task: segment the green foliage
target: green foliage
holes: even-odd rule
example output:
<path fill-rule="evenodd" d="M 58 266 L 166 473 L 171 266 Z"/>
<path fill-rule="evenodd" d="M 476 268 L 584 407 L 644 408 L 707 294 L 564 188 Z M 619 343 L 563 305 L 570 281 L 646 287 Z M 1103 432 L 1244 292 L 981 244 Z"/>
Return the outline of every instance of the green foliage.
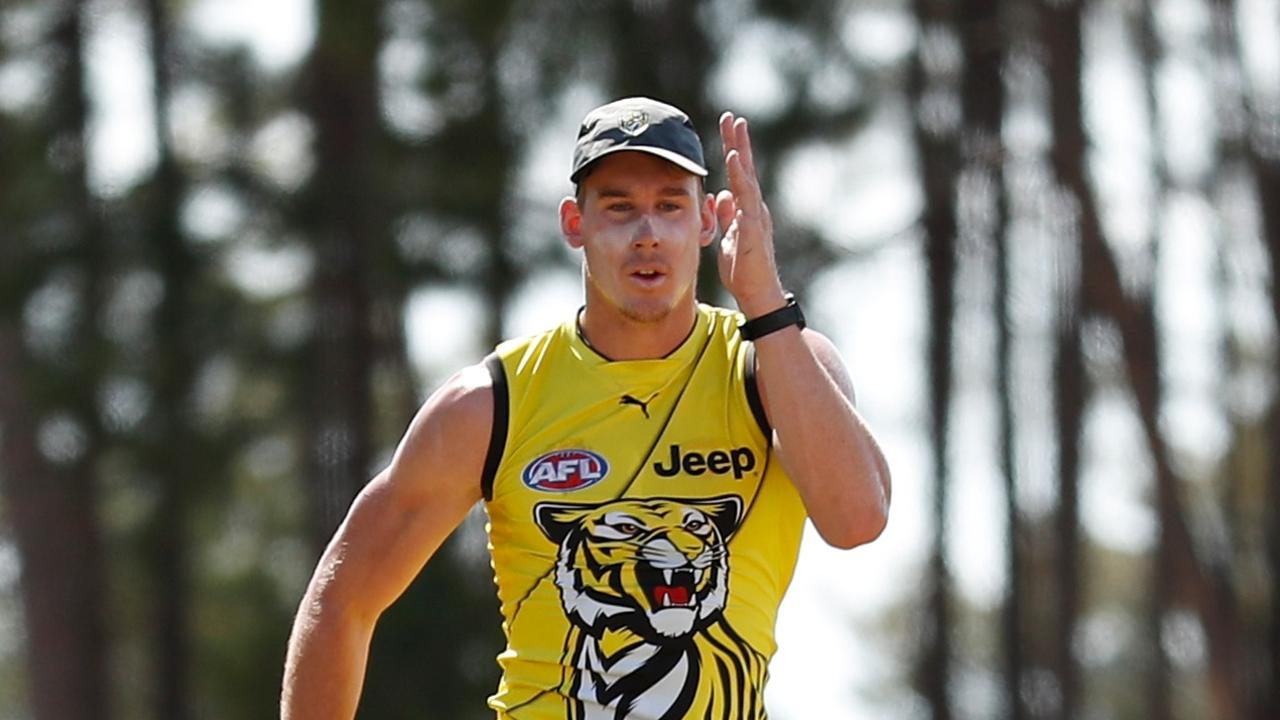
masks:
<path fill-rule="evenodd" d="M 269 567 L 248 568 L 240 577 L 220 576 L 202 588 L 199 601 L 193 609 L 193 640 L 197 649 L 198 683 L 195 690 L 202 716 L 243 718 L 247 720 L 268 720 L 279 717 L 278 703 L 282 673 L 281 650 L 287 641 L 294 606 L 281 603 L 278 579 L 271 577 Z"/>

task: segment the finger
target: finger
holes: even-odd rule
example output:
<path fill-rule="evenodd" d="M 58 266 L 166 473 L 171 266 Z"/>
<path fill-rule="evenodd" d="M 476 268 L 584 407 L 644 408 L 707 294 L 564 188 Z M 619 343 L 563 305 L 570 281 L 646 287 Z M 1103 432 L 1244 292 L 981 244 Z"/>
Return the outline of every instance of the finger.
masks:
<path fill-rule="evenodd" d="M 742 156 L 742 162 L 744 167 L 754 180 L 756 173 L 749 132 L 748 121 L 744 118 L 739 117 L 733 122 L 734 147 Z"/>
<path fill-rule="evenodd" d="M 727 156 L 730 151 L 734 148 L 734 123 L 735 117 L 732 112 L 726 111 L 721 116 L 719 121 L 723 155 Z"/>
<path fill-rule="evenodd" d="M 746 171 L 741 154 L 737 149 L 730 151 L 726 159 L 726 172 L 730 187 L 733 192 L 739 207 L 744 209 L 753 219 L 760 216 L 763 203 L 762 194 L 756 179 Z"/>
<path fill-rule="evenodd" d="M 728 231 L 730 226 L 737 214 L 737 207 L 736 200 L 732 192 L 728 190 L 722 190 L 717 195 L 715 201 L 715 210 L 720 229 L 722 233 Z"/>

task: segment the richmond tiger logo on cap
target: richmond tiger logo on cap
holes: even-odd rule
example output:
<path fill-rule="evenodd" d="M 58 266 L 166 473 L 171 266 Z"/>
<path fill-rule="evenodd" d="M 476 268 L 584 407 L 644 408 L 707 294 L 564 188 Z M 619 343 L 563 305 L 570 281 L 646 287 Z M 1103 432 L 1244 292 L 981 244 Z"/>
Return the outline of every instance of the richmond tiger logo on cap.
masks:
<path fill-rule="evenodd" d="M 626 133 L 633 136 L 637 136 L 647 129 L 650 123 L 648 114 L 642 111 L 633 111 L 622 117 L 619 122 L 619 128 Z"/>

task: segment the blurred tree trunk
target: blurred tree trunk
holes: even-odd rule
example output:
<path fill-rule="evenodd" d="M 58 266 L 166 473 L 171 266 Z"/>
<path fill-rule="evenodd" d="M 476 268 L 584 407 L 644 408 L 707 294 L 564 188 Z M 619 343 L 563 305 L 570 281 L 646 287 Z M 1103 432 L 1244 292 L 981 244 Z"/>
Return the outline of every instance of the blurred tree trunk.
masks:
<path fill-rule="evenodd" d="M 1272 590 L 1264 602 L 1241 603 L 1242 595 L 1232 594 L 1230 610 L 1239 632 L 1241 653 L 1237 660 L 1242 671 L 1236 686 L 1241 717 L 1274 718 L 1280 711 L 1280 619 L 1280 535 L 1277 530 L 1280 517 L 1280 464 L 1273 459 L 1280 435 L 1280 404 L 1274 403 L 1262 438 L 1269 437 L 1270 478 L 1262 478 L 1267 489 L 1260 512 L 1243 512 L 1248 482 L 1258 474 L 1250 472 L 1254 450 L 1250 437 L 1257 433 L 1231 409 L 1232 437 L 1237 438 L 1230 457 L 1222 494 L 1225 520 L 1230 531 L 1231 561 L 1240 576 L 1260 527 L 1264 552 L 1268 553 Z M 1255 138 L 1257 118 L 1253 105 L 1237 21 L 1237 3 L 1233 0 L 1209 0 L 1215 73 L 1214 98 L 1218 108 L 1218 167 L 1205 194 L 1225 185 L 1229 174 L 1241 169 L 1257 177 L 1265 245 L 1272 264 L 1271 300 L 1275 317 L 1280 318 L 1280 304 L 1276 291 L 1276 204 L 1269 200 L 1280 188 L 1273 186 L 1268 197 L 1264 172 L 1259 174 Z M 1222 315 L 1224 364 L 1230 376 L 1236 374 L 1241 364 L 1241 351 L 1227 312 Z M 1226 269 L 1232 242 L 1226 242 L 1220 257 L 1219 285 L 1225 310 L 1230 281 Z M 1250 628 L 1270 625 L 1269 635 Z M 1222 207 L 1225 198 L 1219 195 L 1215 204 Z"/>
<path fill-rule="evenodd" d="M 1128 298 L 1121 282 L 1119 269 L 1103 234 L 1097 203 L 1085 171 L 1088 143 L 1082 117 L 1081 30 L 1081 3 L 1049 0 L 1041 5 L 1045 41 L 1048 46 L 1051 116 L 1054 139 L 1050 157 L 1059 182 L 1075 197 L 1082 240 L 1082 265 L 1086 309 L 1114 321 L 1123 341 L 1123 358 L 1138 410 L 1139 418 L 1155 470 L 1157 512 L 1173 566 L 1170 571 L 1180 594 L 1185 594 L 1204 627 L 1209 648 L 1210 697 L 1215 717 L 1237 718 L 1231 687 L 1236 654 L 1235 630 L 1225 610 L 1220 569 L 1207 567 L 1200 559 L 1178 494 L 1178 483 L 1159 426 L 1159 378 L 1156 372 L 1158 347 L 1153 309 L 1149 297 L 1138 303 Z"/>
<path fill-rule="evenodd" d="M 316 7 L 317 36 L 305 70 L 304 103 L 315 125 L 316 169 L 302 200 L 302 222 L 315 246 L 316 264 L 311 287 L 313 329 L 306 359 L 307 371 L 303 402 L 307 409 L 306 469 L 313 489 L 312 540 L 317 551 L 324 547 L 369 476 L 371 457 L 371 390 L 372 349 L 369 322 L 371 279 L 368 260 L 369 247 L 384 241 L 385 225 L 380 222 L 378 177 L 375 166 L 380 150 L 377 57 L 380 39 L 378 6 L 323 0 Z"/>
<path fill-rule="evenodd" d="M 98 720 L 112 716 L 107 687 L 104 567 L 96 498 L 97 468 L 102 442 L 96 407 L 98 383 L 109 352 L 97 323 L 106 266 L 105 233 L 89 187 L 85 156 L 88 116 L 84 46 L 85 7 L 83 2 L 70 2 L 56 9 L 51 42 L 58 73 L 44 113 L 33 121 L 31 141 L 39 144 L 39 152 L 0 151 L 10 158 L 22 158 L 17 166 L 4 168 L 30 185 L 13 189 L 3 204 L 19 215 L 17 223 L 6 223 L 6 250 L 27 261 L 0 268 L 4 286 L 0 320 L 0 453 L 4 498 L 20 563 L 32 712 L 36 720 Z M 57 357 L 42 359 L 31 354 L 23 324 L 23 309 L 32 292 L 51 270 L 67 275 L 75 317 L 61 333 Z M 40 434 L 52 419 L 59 418 L 64 436 L 52 458 L 41 446 Z M 36 237 L 53 226 L 61 229 L 56 243 L 40 242 Z"/>
<path fill-rule="evenodd" d="M 709 104 L 706 82 L 714 59 L 710 42 L 699 21 L 697 4 L 672 0 L 658 0 L 654 2 L 620 2 L 605 16 L 609 24 L 608 35 L 616 43 L 615 59 L 608 82 L 609 94 L 618 96 L 649 95 L 673 104 L 689 113 L 695 122 L 703 121 L 704 148 L 710 153 L 719 150 L 718 132 L 709 133 L 715 126 L 707 127 L 717 120 L 716 109 Z M 650 62 L 634 62 L 647 54 L 651 56 Z"/>
<path fill-rule="evenodd" d="M 1073 252 L 1060 254 L 1060 262 L 1066 271 L 1054 354 L 1058 473 L 1058 504 L 1056 515 L 1057 556 L 1055 586 L 1057 602 L 1054 640 L 1053 667 L 1061 690 L 1061 719 L 1072 720 L 1081 714 L 1081 687 L 1080 666 L 1074 650 L 1082 593 L 1080 507 L 1081 441 L 1088 393 L 1081 338 L 1081 268 L 1074 244 L 1069 244 Z"/>
<path fill-rule="evenodd" d="M 1174 549 L 1170 529 L 1180 521 L 1172 514 L 1180 512 L 1177 498 L 1170 495 L 1176 490 L 1173 477 L 1157 482 L 1155 488 L 1157 532 L 1152 571 L 1152 579 L 1148 589 L 1148 612 L 1144 614 L 1147 632 L 1146 644 L 1150 664 L 1147 669 L 1147 705 L 1146 716 L 1154 720 L 1173 720 L 1171 666 L 1164 642 L 1166 622 L 1171 616 L 1177 591 L 1175 585 Z M 1156 392 L 1151 401 L 1159 408 L 1160 398 L 1159 369 L 1154 363 L 1158 355 L 1158 343 L 1153 331 L 1150 340 L 1154 346 L 1151 350 L 1151 364 L 1145 364 L 1138 368 L 1130 367 L 1131 377 L 1135 370 L 1150 375 L 1142 381 Z M 1154 315 L 1154 307 L 1149 300 L 1143 309 L 1144 314 Z M 1147 321 L 1154 327 L 1154 316 Z"/>
<path fill-rule="evenodd" d="M 950 601 L 951 585 L 948 561 L 947 524 L 951 475 L 949 459 L 949 424 L 952 399 L 953 343 L 955 309 L 956 243 L 958 231 L 956 185 L 959 168 L 955 126 L 947 107 L 956 102 L 954 69 L 941 64 L 940 34 L 951 32 L 952 5 L 936 0 L 916 0 L 915 7 L 921 30 L 911 67 L 910 104 L 915 110 L 914 132 L 918 166 L 925 197 L 922 219 L 929 299 L 928 380 L 930 391 L 930 430 L 934 477 L 933 544 L 928 563 L 924 644 L 918 672 L 920 687 L 935 720 L 949 720 L 952 716 L 950 699 L 952 652 L 950 632 L 954 622 Z"/>
<path fill-rule="evenodd" d="M 1005 98 L 1002 70 L 1005 54 L 1005 34 L 998 0 L 972 0 L 960 5 L 958 25 L 964 56 L 962 94 L 965 129 L 962 142 L 966 172 L 974 174 L 990 198 L 970 220 L 975 226 L 970 230 L 993 245 L 994 255 L 996 343 L 996 400 L 999 411 L 999 445 L 1000 465 L 1005 484 L 1007 536 L 1006 565 L 1008 593 L 1001 611 L 1001 635 L 1005 691 L 1010 719 L 1021 720 L 1026 716 L 1022 692 L 1025 665 L 1022 626 L 1023 613 L 1022 561 L 1024 534 L 1018 508 L 1012 372 L 1013 343 L 1010 310 L 1010 275 L 1007 230 L 1008 201 L 1004 186 L 1004 152 L 1002 132 Z"/>
<path fill-rule="evenodd" d="M 1054 382 L 1057 440 L 1058 501 L 1055 518 L 1057 557 L 1055 568 L 1056 619 L 1051 663 L 1061 692 L 1060 719 L 1073 720 L 1082 716 L 1083 681 L 1081 664 L 1076 652 L 1076 640 L 1084 594 L 1080 495 L 1081 491 L 1084 417 L 1091 392 L 1085 365 L 1082 326 L 1086 316 L 1085 297 L 1086 269 L 1083 265 L 1082 241 L 1079 236 L 1084 223 L 1063 223 L 1078 232 L 1062 242 L 1057 257 L 1061 286 L 1054 351 Z"/>
<path fill-rule="evenodd" d="M 1172 601 L 1175 593 L 1170 542 L 1167 529 L 1172 521 L 1166 514 L 1176 505 L 1163 495 L 1171 490 L 1170 483 L 1159 483 L 1156 488 L 1158 527 L 1152 581 L 1149 594 L 1150 612 L 1146 614 L 1148 651 L 1151 661 L 1148 671 L 1148 715 L 1154 720 L 1169 720 L 1173 714 L 1172 701 L 1171 667 L 1163 642 L 1165 622 L 1173 610 Z M 1166 135 L 1161 117 L 1157 80 L 1163 53 L 1156 26 L 1155 9 L 1152 3 L 1143 3 L 1138 10 L 1138 53 L 1141 59 L 1147 113 L 1152 144 L 1152 171 L 1154 188 L 1150 209 L 1150 261 L 1153 268 L 1158 267 L 1163 215 L 1170 185 L 1170 180 L 1166 157 Z M 1151 377 L 1143 382 L 1155 390 L 1154 402 L 1158 413 L 1161 401 L 1159 367 L 1151 364 L 1142 368 Z M 1156 290 L 1152 286 L 1149 303 L 1154 314 L 1154 297 Z M 1160 353 L 1156 352 L 1151 357 L 1158 362 Z M 1154 330 L 1154 316 L 1151 321 Z"/>
<path fill-rule="evenodd" d="M 1251 503 L 1249 487 L 1261 479 L 1257 442 L 1261 436 L 1258 425 L 1243 417 L 1237 400 L 1233 399 L 1244 368 L 1240 341 L 1232 327 L 1231 309 L 1232 281 L 1228 267 L 1233 241 L 1219 235 L 1221 245 L 1215 261 L 1215 304 L 1219 311 L 1215 319 L 1223 334 L 1220 340 L 1218 360 L 1223 370 L 1218 383 L 1223 413 L 1227 419 L 1232 442 L 1223 460 L 1219 484 L 1215 496 L 1219 503 L 1227 535 L 1228 564 L 1233 585 L 1230 592 L 1230 613 L 1240 638 L 1236 663 L 1241 672 L 1235 679 L 1234 688 L 1241 717 L 1260 720 L 1259 712 L 1267 687 L 1264 680 L 1268 670 L 1261 661 L 1265 656 L 1260 650 L 1265 638 L 1249 629 L 1265 624 L 1255 615 L 1256 602 L 1246 602 L 1248 590 L 1240 580 L 1248 572 L 1245 568 L 1262 542 L 1265 529 L 1260 532 L 1256 524 L 1259 513 L 1245 510 Z M 1205 194 L 1212 197 L 1212 187 L 1206 183 Z"/>
<path fill-rule="evenodd" d="M 469 129 L 477 143 L 475 158 L 480 152 L 488 155 L 486 166 L 492 170 L 484 193 L 473 198 L 477 209 L 506 207 L 505 199 L 514 192 L 516 150 L 510 141 L 503 142 L 498 138 L 509 138 L 511 133 L 503 124 L 504 102 L 499 76 L 499 57 L 502 51 L 501 42 L 484 48 L 485 73 L 483 83 L 485 102 L 483 115 L 472 120 L 473 127 Z M 488 313 L 487 347 L 494 347 L 505 338 L 504 322 L 510 307 L 511 296 L 521 280 L 508 246 L 511 217 L 500 212 L 482 211 L 473 214 L 473 219 L 479 226 L 488 247 L 489 264 L 483 281 Z"/>
<path fill-rule="evenodd" d="M 71 468 L 52 467 L 38 449 L 37 430 L 40 413 L 24 387 L 33 374 L 30 358 L 24 356 L 22 331 L 16 317 L 7 313 L 0 321 L 0 455 L 5 505 L 22 568 L 21 579 L 32 717 L 38 720 L 98 720 L 112 716 L 107 694 L 105 611 L 100 601 L 104 596 L 104 577 L 91 462 L 79 461 Z"/>
<path fill-rule="evenodd" d="M 1266 109 L 1254 100 L 1244 65 L 1240 34 L 1235 22 L 1239 12 L 1239 3 L 1232 0 L 1215 0 L 1219 16 L 1226 18 L 1226 39 L 1234 50 L 1233 64 L 1239 68 L 1247 136 L 1242 148 L 1255 183 L 1264 244 L 1269 256 L 1271 310 L 1274 320 L 1280 327 L 1280 116 L 1273 103 Z M 1267 420 L 1270 453 L 1265 506 L 1261 520 L 1265 535 L 1265 550 L 1270 581 L 1270 621 L 1265 640 L 1269 676 L 1261 683 L 1262 688 L 1258 693 L 1257 717 L 1273 718 L 1280 715 L 1280 398 L 1273 397 Z M 1280 376 L 1280 353 L 1273 353 L 1274 376 Z M 1271 43 L 1280 42 L 1280 38 L 1272 34 Z"/>
<path fill-rule="evenodd" d="M 157 504 L 147 530 L 146 546 L 157 590 L 153 666 L 156 717 L 179 720 L 190 717 L 190 632 L 188 626 L 190 590 L 189 492 L 199 482 L 203 469 L 192 424 L 191 388 L 196 364 L 194 339 L 188 329 L 192 312 L 191 289 L 194 261 L 179 228 L 179 209 L 185 185 L 169 139 L 169 107 L 172 91 L 172 64 L 169 22 L 165 0 L 147 0 L 145 7 L 150 44 L 158 162 L 148 195 L 151 219 L 148 236 L 155 265 L 165 289 L 155 315 L 154 323 L 157 346 L 153 376 L 156 402 L 147 460 L 159 482 Z"/>
<path fill-rule="evenodd" d="M 1267 642 L 1267 654 L 1269 661 L 1269 677 L 1265 683 L 1267 697 L 1259 705 L 1258 718 L 1274 718 L 1280 715 L 1280 399 L 1273 399 L 1268 418 L 1268 430 L 1270 451 L 1266 506 L 1262 522 L 1266 535 L 1266 550 L 1270 579 L 1271 619 Z M 1276 322 L 1280 324 L 1280 209 L 1277 200 L 1280 196 L 1280 159 L 1265 160 L 1256 152 L 1252 163 L 1259 186 L 1258 194 L 1266 219 L 1267 246 L 1270 258 L 1272 312 Z M 1276 353 L 1274 376 L 1280 376 L 1280 353 Z"/>
<path fill-rule="evenodd" d="M 427 143 L 425 161 L 435 170 L 425 200 L 434 212 L 476 231 L 484 245 L 486 262 L 478 280 L 486 302 L 486 324 L 482 335 L 485 347 L 491 347 L 505 339 L 504 325 L 512 295 L 524 273 L 514 256 L 510 236 L 513 215 L 506 210 L 513 206 L 518 156 L 513 127 L 505 119 L 511 109 L 502 84 L 501 61 L 510 39 L 512 0 L 473 6 L 440 1 L 427 44 L 457 65 L 441 63 L 424 83 L 437 103 L 448 104 L 451 91 L 468 96 L 470 106 L 464 111 L 449 114 L 446 126 Z M 559 31 L 548 27 L 549 34 Z"/>

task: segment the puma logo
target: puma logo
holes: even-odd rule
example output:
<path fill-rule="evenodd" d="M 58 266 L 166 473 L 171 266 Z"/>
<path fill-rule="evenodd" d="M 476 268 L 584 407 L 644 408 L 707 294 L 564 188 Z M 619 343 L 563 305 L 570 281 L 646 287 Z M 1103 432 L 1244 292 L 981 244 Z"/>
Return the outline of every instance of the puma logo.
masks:
<path fill-rule="evenodd" d="M 625 394 L 620 398 L 619 405 L 634 405 L 640 407 L 646 420 L 650 417 L 648 409 L 649 403 L 659 394 L 655 392 L 647 399 L 643 401 L 629 394 Z"/>

